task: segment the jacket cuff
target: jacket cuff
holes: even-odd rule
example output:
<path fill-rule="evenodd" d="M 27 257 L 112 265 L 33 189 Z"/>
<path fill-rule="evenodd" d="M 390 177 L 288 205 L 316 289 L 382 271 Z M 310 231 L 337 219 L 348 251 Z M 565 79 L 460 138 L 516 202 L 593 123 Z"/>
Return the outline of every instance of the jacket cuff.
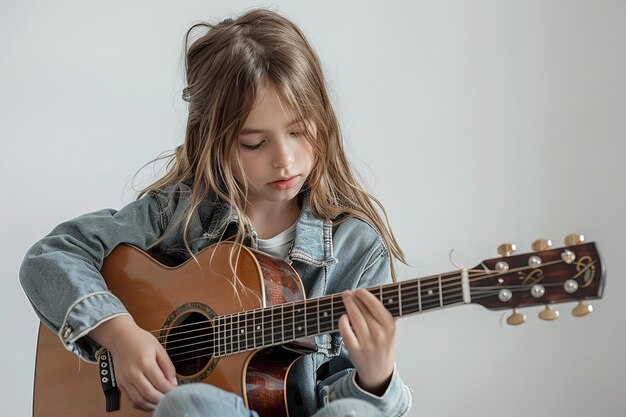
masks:
<path fill-rule="evenodd" d="M 102 347 L 87 335 L 88 333 L 102 323 L 120 315 L 129 315 L 129 314 L 119 299 L 109 291 L 101 291 L 86 295 L 75 302 L 69 307 L 59 331 L 58 335 L 66 349 L 77 354 L 81 358 L 85 361 L 95 363 L 97 351 Z"/>
<path fill-rule="evenodd" d="M 341 398 L 357 398 L 369 402 L 380 410 L 384 416 L 406 416 L 411 407 L 412 401 L 411 390 L 404 385 L 394 364 L 394 368 L 391 379 L 383 395 L 379 396 L 373 394 L 359 387 L 356 381 L 356 371 L 353 370 L 330 386 L 328 392 L 328 401 Z"/>

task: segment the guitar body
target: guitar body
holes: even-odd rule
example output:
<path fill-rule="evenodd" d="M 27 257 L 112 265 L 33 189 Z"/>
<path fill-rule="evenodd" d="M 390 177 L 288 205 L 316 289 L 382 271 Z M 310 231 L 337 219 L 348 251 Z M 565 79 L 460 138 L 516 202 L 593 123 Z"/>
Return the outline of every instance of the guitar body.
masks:
<path fill-rule="evenodd" d="M 213 355 L 213 349 L 192 349 L 192 353 L 179 351 L 185 344 L 185 332 L 193 331 L 196 339 L 212 340 L 214 333 L 231 331 L 226 325 L 216 325 L 212 318 L 304 299 L 304 289 L 296 271 L 288 264 L 244 247 L 229 243 L 222 243 L 209 247 L 197 254 L 197 262 L 192 259 L 177 267 L 168 267 L 158 262 L 144 252 L 130 245 L 120 245 L 107 257 L 101 271 L 109 288 L 123 303 L 137 324 L 160 339 L 176 367 L 179 383 L 202 382 L 211 384 L 242 396 L 247 407 L 256 410 L 262 416 L 288 416 L 286 382 L 290 367 L 301 356 L 278 346 L 226 355 Z M 120 410 L 112 413 L 106 412 L 98 365 L 84 362 L 63 347 L 58 337 L 44 326 L 40 324 L 35 372 L 33 415 L 37 417 L 61 417 L 150 416 L 148 412 L 138 411 L 122 394 Z M 234 334 L 229 345 L 214 348 L 226 351 L 239 341 Z M 236 266 L 238 281 L 234 281 L 230 263 Z"/>

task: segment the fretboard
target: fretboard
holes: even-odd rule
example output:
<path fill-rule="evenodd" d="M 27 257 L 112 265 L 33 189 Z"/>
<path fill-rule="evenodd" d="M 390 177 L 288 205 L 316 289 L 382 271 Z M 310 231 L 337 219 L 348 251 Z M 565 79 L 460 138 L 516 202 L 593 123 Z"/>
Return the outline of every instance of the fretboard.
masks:
<path fill-rule="evenodd" d="M 337 331 L 339 318 L 347 312 L 340 293 L 317 298 L 315 298 L 217 317 L 214 323 L 213 352 L 214 356 L 223 356 L 249 350 L 284 344 L 298 339 L 310 337 Z M 381 302 L 394 317 L 401 317 L 429 310 L 436 309 L 463 302 L 462 280 L 459 271 L 437 276 L 404 281 L 368 288 Z"/>

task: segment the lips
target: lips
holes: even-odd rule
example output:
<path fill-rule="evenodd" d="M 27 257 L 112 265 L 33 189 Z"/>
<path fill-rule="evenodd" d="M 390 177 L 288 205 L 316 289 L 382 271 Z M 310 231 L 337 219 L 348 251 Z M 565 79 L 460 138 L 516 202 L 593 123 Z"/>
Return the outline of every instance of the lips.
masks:
<path fill-rule="evenodd" d="M 297 174 L 296 176 L 294 176 L 279 180 L 269 183 L 269 186 L 273 188 L 281 190 L 288 189 L 296 185 L 298 181 L 299 177 Z"/>

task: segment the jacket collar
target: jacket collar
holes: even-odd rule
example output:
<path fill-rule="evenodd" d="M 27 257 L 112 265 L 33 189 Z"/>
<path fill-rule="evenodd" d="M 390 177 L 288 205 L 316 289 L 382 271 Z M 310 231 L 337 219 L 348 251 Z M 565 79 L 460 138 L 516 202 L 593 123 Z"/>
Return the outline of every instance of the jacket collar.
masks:
<path fill-rule="evenodd" d="M 319 219 L 312 214 L 308 194 L 302 199 L 302 208 L 296 224 L 296 235 L 288 256 L 287 262 L 295 260 L 311 265 L 321 267 L 338 262 L 333 253 L 332 230 L 332 222 Z M 228 228 L 235 227 L 237 220 L 237 215 L 232 211 L 228 205 L 225 203 L 215 208 L 221 212 L 216 217 L 220 220 L 214 219 L 211 223 L 209 233 L 214 234 L 219 225 L 228 225 Z M 257 250 L 257 235 L 253 228 L 249 234 L 245 244 Z M 230 235 L 227 230 L 226 235 Z"/>
<path fill-rule="evenodd" d="M 310 206 L 308 193 L 303 200 L 301 212 L 296 225 L 296 234 L 289 258 L 320 267 L 335 263 L 338 261 L 333 254 L 332 229 L 332 222 L 319 219 L 313 215 Z"/>

